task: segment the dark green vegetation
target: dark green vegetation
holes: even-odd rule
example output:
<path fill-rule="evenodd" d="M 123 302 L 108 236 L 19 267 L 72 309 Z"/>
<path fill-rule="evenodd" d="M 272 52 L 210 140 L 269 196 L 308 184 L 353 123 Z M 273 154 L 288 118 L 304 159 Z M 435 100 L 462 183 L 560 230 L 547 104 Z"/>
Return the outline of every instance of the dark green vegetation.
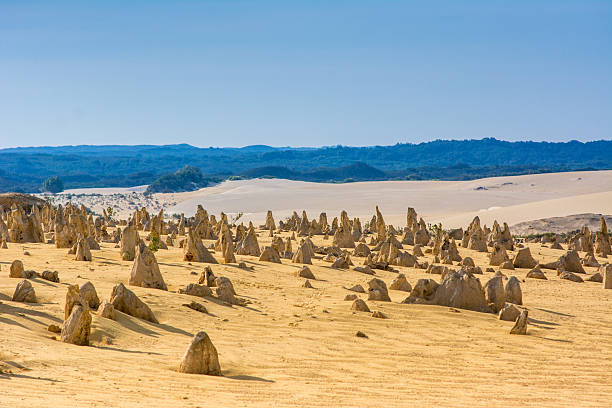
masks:
<path fill-rule="evenodd" d="M 193 191 L 207 186 L 216 182 L 221 181 L 217 178 L 208 178 L 203 175 L 200 169 L 188 165 L 175 172 L 163 175 L 150 184 L 144 194 L 157 193 L 163 193 L 189 191 Z"/>
<path fill-rule="evenodd" d="M 58 175 L 66 188 L 101 187 L 121 187 L 150 184 L 152 191 L 181 191 L 231 178 L 271 177 L 320 182 L 344 182 L 370 180 L 421 180 L 426 179 L 463 180 L 494 176 L 579 170 L 599 170 L 612 168 L 612 141 L 552 143 L 542 142 L 506 142 L 493 139 L 456 141 L 435 141 L 426 143 L 368 147 L 278 148 L 258 145 L 241 148 L 199 148 L 188 145 L 149 146 L 77 146 L 0 149 L 0 191 L 36 192 L 47 178 Z M 201 174 L 192 171 L 180 172 L 186 166 L 192 166 L 200 170 Z"/>
<path fill-rule="evenodd" d="M 41 190 L 43 192 L 58 193 L 63 191 L 64 189 L 63 183 L 61 179 L 57 176 L 53 176 L 48 178 L 42 183 Z"/>

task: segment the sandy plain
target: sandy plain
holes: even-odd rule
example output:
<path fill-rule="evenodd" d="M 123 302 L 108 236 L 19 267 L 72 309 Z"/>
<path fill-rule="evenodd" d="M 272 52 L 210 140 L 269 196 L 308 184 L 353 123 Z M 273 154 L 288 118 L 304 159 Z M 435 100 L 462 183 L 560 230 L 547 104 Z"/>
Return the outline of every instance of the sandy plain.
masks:
<path fill-rule="evenodd" d="M 46 329 L 49 324 L 61 325 L 67 284 L 93 282 L 101 300 L 108 300 L 113 285 L 127 281 L 132 263 L 121 260 L 114 244 L 102 243 L 102 249 L 93 253 L 93 262 L 77 262 L 64 250 L 45 244 L 9 244 L 9 249 L 0 250 L 0 405 L 10 407 L 59 406 L 100 407 L 151 407 L 155 406 L 206 407 L 295 407 L 350 407 L 463 406 L 486 407 L 531 406 L 546 407 L 609 406 L 612 380 L 612 290 L 604 290 L 599 282 L 575 283 L 558 279 L 554 271 L 546 271 L 549 280 L 524 279 L 528 270 L 503 271 L 521 279 L 524 305 L 529 311 L 530 321 L 527 336 L 510 335 L 511 322 L 499 321 L 496 315 L 434 306 L 401 304 L 407 292 L 390 291 L 392 302 L 368 302 L 370 309 L 383 311 L 390 319 L 376 319 L 366 313 L 350 311 L 350 302 L 343 301 L 347 287 L 368 281 L 370 277 L 355 271 L 333 269 L 321 259 L 314 259 L 314 290 L 300 287 L 304 280 L 293 275 L 299 266 L 284 259 L 282 265 L 262 262 L 251 256 L 236 256 L 255 269 L 247 272 L 233 264 L 212 266 L 215 274 L 231 278 L 238 294 L 252 302 L 248 307 L 228 306 L 207 298 L 203 299 L 176 293 L 178 288 L 196 281 L 205 264 L 183 262 L 181 249 L 159 250 L 156 255 L 169 291 L 129 287 L 153 309 L 160 323 L 155 325 L 118 312 L 116 322 L 94 315 L 90 348 L 61 343 Z M 175 371 L 192 335 L 205 329 L 218 350 L 223 377 L 181 374 Z M 8 278 L 8 266 L 13 259 L 22 259 L 26 269 L 59 271 L 61 283 L 32 279 L 40 304 L 27 304 L 10 301 L 18 279 Z M 534 257 L 542 262 L 553 261 L 565 252 L 530 244 Z M 418 278 L 440 278 L 418 269 L 398 267 L 413 286 Z M 487 266 L 486 254 L 460 248 L 461 256 L 472 256 L 478 265 Z M 206 305 L 210 314 L 202 314 L 181 305 L 195 299 Z M 397 274 L 377 269 L 377 276 L 389 283 Z M 270 242 L 267 232 L 259 232 L 260 246 Z M 494 274 L 478 275 L 483 284 Z M 330 243 L 317 236 L 315 244 Z M 362 264 L 363 258 L 353 257 L 354 264 Z M 355 337 L 357 329 L 369 338 Z"/>

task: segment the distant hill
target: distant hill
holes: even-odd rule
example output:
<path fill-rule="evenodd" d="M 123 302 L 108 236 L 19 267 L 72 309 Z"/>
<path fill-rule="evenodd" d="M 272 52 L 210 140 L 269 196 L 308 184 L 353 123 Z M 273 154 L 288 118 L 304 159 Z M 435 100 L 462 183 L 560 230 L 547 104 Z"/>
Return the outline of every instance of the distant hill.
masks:
<path fill-rule="evenodd" d="M 552 143 L 542 142 L 507 142 L 489 138 L 478 140 L 435 141 L 416 144 L 398 144 L 391 146 L 298 148 L 255 145 L 238 148 L 200 148 L 184 144 L 156 146 L 152 145 L 122 146 L 89 146 L 35 147 L 0 149 L 0 191 L 37 192 L 46 178 L 58 176 L 66 188 L 105 187 L 123 187 L 153 183 L 162 176 L 168 176 L 188 165 L 199 169 L 206 180 L 221 180 L 231 177 L 238 178 L 271 177 L 320 182 L 341 182 L 396 179 L 427 179 L 462 180 L 505 175 L 581 170 L 600 170 L 612 168 L 612 141 Z"/>

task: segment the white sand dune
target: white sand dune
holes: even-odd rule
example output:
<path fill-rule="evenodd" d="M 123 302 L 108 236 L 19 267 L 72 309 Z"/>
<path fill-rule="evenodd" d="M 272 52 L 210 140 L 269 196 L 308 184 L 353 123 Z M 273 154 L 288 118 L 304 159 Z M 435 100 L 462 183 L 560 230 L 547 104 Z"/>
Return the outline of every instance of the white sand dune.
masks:
<path fill-rule="evenodd" d="M 192 214 L 200 203 L 210 212 L 245 213 L 244 219 L 260 223 L 264 221 L 266 210 L 272 210 L 277 218 L 288 216 L 295 210 L 306 210 L 311 218 L 324 211 L 333 217 L 345 208 L 351 217 L 370 218 L 378 204 L 387 221 L 403 226 L 407 207 L 413 207 L 429 222 L 441 222 L 447 227 L 458 227 L 467 225 L 476 214 L 489 225 L 496 219 L 512 224 L 544 217 L 561 216 L 587 212 L 612 213 L 612 171 L 592 171 L 542 174 L 491 178 L 466 181 L 390 181 L 337 184 L 314 183 L 273 179 L 230 181 L 194 192 L 157 195 L 160 200 L 176 201 L 176 205 L 169 207 L 166 212 Z"/>

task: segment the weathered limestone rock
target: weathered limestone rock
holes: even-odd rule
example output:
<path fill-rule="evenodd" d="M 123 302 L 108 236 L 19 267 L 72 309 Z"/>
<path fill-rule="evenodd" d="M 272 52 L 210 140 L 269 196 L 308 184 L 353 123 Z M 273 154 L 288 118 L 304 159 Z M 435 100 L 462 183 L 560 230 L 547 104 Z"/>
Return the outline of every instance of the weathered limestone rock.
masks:
<path fill-rule="evenodd" d="M 565 254 L 561 256 L 557 262 L 557 268 L 562 269 L 569 272 L 578 273 L 582 273 L 582 274 L 586 273 L 581 263 L 580 258 L 578 254 L 575 250 L 569 250 Z"/>
<path fill-rule="evenodd" d="M 407 280 L 404 274 L 398 274 L 398 275 L 392 282 L 389 287 L 389 289 L 393 290 L 397 290 L 401 291 L 410 292 L 412 291 L 412 287 L 408 281 Z"/>
<path fill-rule="evenodd" d="M 403 303 L 424 303 L 431 302 L 439 286 L 439 284 L 432 279 L 419 279 L 413 288 L 411 292 L 409 297 L 404 300 Z"/>
<path fill-rule="evenodd" d="M 214 264 L 218 263 L 217 261 L 204 246 L 200 238 L 196 236 L 190 229 L 187 236 L 186 241 L 184 245 L 183 258 L 185 261 L 196 262 L 202 262 Z"/>
<path fill-rule="evenodd" d="M 513 263 L 514 267 L 519 268 L 528 268 L 530 269 L 535 267 L 538 263 L 532 256 L 529 248 L 525 247 L 518 250 L 518 251 L 514 258 Z"/>
<path fill-rule="evenodd" d="M 376 278 L 372 278 L 368 283 L 369 288 L 368 289 L 368 300 L 383 301 L 391 301 L 390 296 L 389 298 L 387 287 L 383 280 Z"/>
<path fill-rule="evenodd" d="M 17 284 L 17 285 L 12 298 L 12 301 L 18 302 L 31 303 L 37 303 L 37 299 L 36 296 L 35 291 L 30 282 L 26 280 L 23 280 Z"/>
<path fill-rule="evenodd" d="M 388 319 L 388 316 L 382 312 L 380 311 L 376 311 L 372 312 L 372 317 L 377 318 Z"/>
<path fill-rule="evenodd" d="M 333 240 L 333 244 L 341 248 L 355 248 L 355 241 L 352 234 L 352 229 L 351 224 L 346 211 L 342 211 L 340 219 L 340 225 L 335 232 Z"/>
<path fill-rule="evenodd" d="M 239 243 L 236 248 L 236 253 L 240 255 L 260 256 L 261 252 L 257 238 L 257 235 L 254 228 L 250 227 L 245 237 Z M 290 240 L 286 241 L 291 245 L 290 244 Z"/>
<path fill-rule="evenodd" d="M 132 286 L 138 286 L 148 288 L 154 288 L 163 290 L 167 290 L 167 286 L 165 283 L 154 254 L 145 244 L 145 243 L 141 241 L 138 246 L 135 257 L 128 284 Z"/>
<path fill-rule="evenodd" d="M 41 277 L 43 279 L 52 282 L 59 283 L 60 281 L 58 274 L 58 273 L 59 272 L 55 271 L 46 270 L 42 272 Z"/>
<path fill-rule="evenodd" d="M 106 300 L 101 303 L 98 309 L 98 315 L 101 317 L 113 320 L 115 319 L 115 310 L 113 305 L 107 301 Z"/>
<path fill-rule="evenodd" d="M 218 359 L 217 351 L 209 337 L 204 331 L 200 331 L 195 335 L 181 361 L 178 372 L 193 374 L 201 374 L 219 376 L 221 375 L 221 371 Z"/>
<path fill-rule="evenodd" d="M 233 286 L 228 278 L 219 278 L 215 279 L 216 287 L 215 291 L 217 296 L 220 300 L 229 304 L 236 305 L 244 305 L 244 300 L 240 299 L 235 296 L 235 292 Z"/>
<path fill-rule="evenodd" d="M 368 257 L 366 256 L 370 255 L 371 251 L 367 245 L 363 243 L 358 243 L 353 252 L 353 256 L 364 257 Z"/>
<path fill-rule="evenodd" d="M 270 246 L 266 246 L 260 256 L 259 261 L 263 261 L 277 263 L 281 263 L 280 255 L 276 249 Z"/>
<path fill-rule="evenodd" d="M 528 312 L 527 310 L 523 310 L 517 320 L 513 328 L 511 329 L 510 334 L 514 334 L 525 335 L 527 334 Z"/>
<path fill-rule="evenodd" d="M 560 279 L 569 280 L 575 282 L 580 283 L 584 282 L 582 278 L 574 273 L 565 271 L 561 271 L 560 275 L 559 273 L 559 277 Z"/>
<path fill-rule="evenodd" d="M 135 256 L 136 247 L 140 240 L 136 227 L 131 223 L 129 223 L 128 226 L 123 229 L 120 242 L 120 250 L 121 258 L 126 261 L 134 260 Z"/>
<path fill-rule="evenodd" d="M 75 305 L 72 309 L 69 317 L 64 321 L 61 332 L 61 340 L 64 342 L 77 345 L 88 346 L 90 334 L 92 318 L 88 308 L 81 305 Z"/>
<path fill-rule="evenodd" d="M 308 279 L 316 280 L 315 276 L 314 275 L 310 269 L 306 266 L 305 265 L 296 272 L 296 276 Z"/>
<path fill-rule="evenodd" d="M 355 285 L 349 288 L 346 289 L 352 291 L 359 293 L 365 293 L 365 290 L 362 285 L 358 284 Z"/>
<path fill-rule="evenodd" d="M 601 273 L 603 280 L 603 288 L 606 289 L 612 289 L 612 264 L 608 264 L 601 267 L 600 268 L 599 272 Z"/>
<path fill-rule="evenodd" d="M 358 297 L 356 294 L 348 294 L 344 296 L 344 301 L 353 301 L 359 298 Z"/>
<path fill-rule="evenodd" d="M 505 286 L 505 302 L 512 303 L 518 305 L 523 305 L 522 298 L 522 292 L 519 280 L 515 276 L 511 276 Z"/>
<path fill-rule="evenodd" d="M 25 278 L 27 277 L 25 273 L 24 268 L 22 261 L 18 260 L 14 260 L 11 264 L 9 272 L 9 277 L 12 278 Z"/>
<path fill-rule="evenodd" d="M 78 240 L 76 250 L 75 260 L 78 261 L 91 261 L 92 257 L 88 241 L 84 238 L 82 238 Z"/>
<path fill-rule="evenodd" d="M 129 315 L 155 323 L 159 323 L 158 322 L 150 308 L 136 296 L 133 292 L 128 289 L 121 283 L 120 283 L 114 287 L 111 294 L 111 302 L 116 310 L 120 311 Z"/>
<path fill-rule="evenodd" d="M 197 284 L 192 283 L 183 288 L 179 288 L 177 293 L 200 297 L 212 297 L 212 290 L 208 286 Z"/>
<path fill-rule="evenodd" d="M 536 279 L 541 279 L 546 280 L 548 279 L 540 267 L 539 263 L 538 265 L 527 273 L 527 277 L 529 278 Z"/>
<path fill-rule="evenodd" d="M 314 288 L 308 279 L 306 279 L 302 285 L 303 288 L 307 288 L 314 289 Z"/>
<path fill-rule="evenodd" d="M 365 312 L 370 312 L 370 310 L 368 306 L 364 300 L 360 299 L 355 299 L 352 304 L 351 306 L 351 310 Z"/>
<path fill-rule="evenodd" d="M 432 302 L 438 305 L 465 309 L 483 312 L 490 312 L 490 311 L 484 291 L 479 280 L 470 273 L 465 271 L 456 272 L 451 270 L 443 276 L 442 280 L 433 297 Z"/>
<path fill-rule="evenodd" d="M 339 269 L 349 269 L 349 268 L 352 264 L 352 263 L 348 254 L 344 255 L 342 255 L 335 259 L 331 266 L 332 268 Z"/>
<path fill-rule="evenodd" d="M 198 282 L 198 284 L 204 285 L 209 287 L 213 287 L 214 286 L 214 282 L 216 278 L 211 267 L 210 266 L 206 266 L 200 276 Z"/>
<path fill-rule="evenodd" d="M 309 249 L 306 244 L 304 244 L 299 247 L 297 251 L 294 255 L 292 259 L 292 263 L 312 264 L 310 253 Z"/>
<path fill-rule="evenodd" d="M 489 264 L 493 266 L 500 266 L 505 262 L 509 260 L 505 247 L 499 243 L 496 242 L 493 246 L 492 251 L 490 255 L 490 260 Z"/>
<path fill-rule="evenodd" d="M 88 307 L 94 310 L 97 310 L 100 304 L 100 301 L 95 288 L 93 284 L 88 281 L 82 285 L 79 289 L 80 296 L 82 297 L 85 302 L 87 302 Z"/>
<path fill-rule="evenodd" d="M 466 257 L 464 258 L 463 258 L 460 264 L 461 266 L 474 267 L 475 267 L 475 264 L 472 258 L 470 257 Z"/>
<path fill-rule="evenodd" d="M 484 287 L 486 299 L 489 306 L 493 311 L 495 313 L 499 312 L 503 307 L 505 303 L 505 293 L 502 276 L 495 276 L 486 283 Z"/>
<path fill-rule="evenodd" d="M 499 319 L 505 321 L 511 321 L 515 322 L 520 315 L 520 311 L 517 307 L 512 304 L 507 304 L 500 310 L 499 315 Z"/>

